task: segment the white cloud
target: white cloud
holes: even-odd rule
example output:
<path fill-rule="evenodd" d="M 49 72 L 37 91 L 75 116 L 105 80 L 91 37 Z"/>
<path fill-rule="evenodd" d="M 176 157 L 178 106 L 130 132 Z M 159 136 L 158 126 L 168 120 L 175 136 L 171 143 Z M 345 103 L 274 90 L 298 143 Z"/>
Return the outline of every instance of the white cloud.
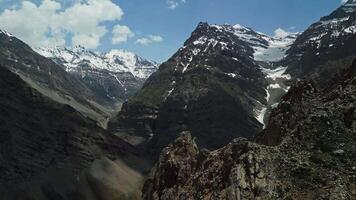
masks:
<path fill-rule="evenodd" d="M 69 7 L 63 8 L 61 4 L 56 0 L 42 0 L 41 4 L 37 6 L 35 3 L 27 0 L 22 2 L 20 6 L 16 9 L 8 9 L 0 14 L 0 28 L 8 31 L 33 46 L 48 46 L 65 45 L 66 37 L 70 37 L 72 45 L 81 45 L 88 48 L 97 48 L 100 44 L 100 40 L 108 31 L 106 26 L 102 24 L 103 22 L 120 20 L 124 13 L 121 8 L 110 0 L 87 0 L 77 1 Z"/>
<path fill-rule="evenodd" d="M 274 37 L 277 38 L 284 38 L 288 36 L 289 34 L 290 36 L 290 33 L 286 31 L 281 28 L 279 28 L 275 30 L 274 33 L 275 34 Z"/>
<path fill-rule="evenodd" d="M 161 36 L 157 35 L 150 35 L 146 37 L 143 37 L 137 40 L 136 43 L 143 45 L 147 45 L 153 43 L 158 43 L 163 41 L 163 38 Z"/>
<path fill-rule="evenodd" d="M 186 0 L 167 0 L 168 8 L 172 10 L 176 9 L 180 4 L 182 4 L 186 3 Z"/>
<path fill-rule="evenodd" d="M 341 4 L 345 4 L 348 0 L 341 0 Z"/>
<path fill-rule="evenodd" d="M 121 25 L 115 25 L 112 32 L 113 36 L 112 38 L 112 42 L 113 44 L 117 44 L 125 42 L 130 38 L 134 36 L 134 34 L 130 29 L 129 27 Z"/>

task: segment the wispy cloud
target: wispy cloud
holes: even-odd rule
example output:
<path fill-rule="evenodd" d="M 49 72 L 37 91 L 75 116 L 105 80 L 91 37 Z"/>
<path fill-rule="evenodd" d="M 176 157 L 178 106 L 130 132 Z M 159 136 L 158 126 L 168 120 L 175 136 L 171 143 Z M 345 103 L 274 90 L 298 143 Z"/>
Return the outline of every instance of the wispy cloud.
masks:
<path fill-rule="evenodd" d="M 153 43 L 158 43 L 163 41 L 164 40 L 161 36 L 157 35 L 148 35 L 150 36 L 139 38 L 136 42 L 137 44 L 146 45 Z"/>
<path fill-rule="evenodd" d="M 182 4 L 186 3 L 187 0 L 167 0 L 168 8 L 172 10 L 177 9 L 175 8 L 179 7 L 180 4 Z"/>
<path fill-rule="evenodd" d="M 21 4 L 15 8 L 9 8 L 0 13 L 0 28 L 8 31 L 31 45 L 36 47 L 41 46 L 48 46 L 65 45 L 67 40 L 73 45 L 81 45 L 88 48 L 97 48 L 100 44 L 101 38 L 109 31 L 107 26 L 102 22 L 121 20 L 124 13 L 121 8 L 110 0 L 71 0 L 72 4 L 64 3 L 70 0 L 42 0 L 39 4 L 34 1 L 27 0 L 21 2 Z M 130 30 L 121 26 L 114 28 L 113 35 L 116 36 L 113 42 L 119 42 L 131 36 Z"/>
<path fill-rule="evenodd" d="M 125 42 L 130 38 L 134 37 L 134 34 L 129 27 L 122 25 L 115 25 L 112 32 L 113 36 L 112 38 L 112 42 L 113 44 L 117 44 Z"/>
<path fill-rule="evenodd" d="M 348 0 L 341 0 L 341 4 L 345 4 Z"/>

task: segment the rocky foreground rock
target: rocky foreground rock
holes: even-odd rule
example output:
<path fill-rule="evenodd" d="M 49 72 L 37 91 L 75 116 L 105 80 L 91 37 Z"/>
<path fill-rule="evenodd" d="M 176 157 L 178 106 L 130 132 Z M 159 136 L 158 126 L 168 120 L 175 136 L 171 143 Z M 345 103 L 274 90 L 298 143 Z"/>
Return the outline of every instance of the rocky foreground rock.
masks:
<path fill-rule="evenodd" d="M 144 189 L 144 199 L 162 200 L 183 199 L 336 199 L 356 199 L 356 117 L 355 113 L 356 101 L 356 63 L 342 75 L 338 77 L 323 90 L 318 90 L 314 87 L 312 82 L 299 82 L 285 95 L 277 108 L 272 112 L 267 129 L 257 136 L 254 141 L 238 138 L 222 148 L 214 151 L 198 150 L 194 140 L 188 132 L 184 132 L 175 142 L 164 149 L 157 164 L 153 170 L 151 178 L 146 181 Z"/>

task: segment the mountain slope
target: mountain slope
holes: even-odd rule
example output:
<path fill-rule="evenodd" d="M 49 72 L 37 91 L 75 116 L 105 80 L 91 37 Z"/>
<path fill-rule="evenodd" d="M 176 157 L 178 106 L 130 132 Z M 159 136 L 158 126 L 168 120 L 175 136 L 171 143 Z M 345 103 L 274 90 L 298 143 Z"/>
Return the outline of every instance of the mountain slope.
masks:
<path fill-rule="evenodd" d="M 319 21 L 313 24 L 297 38 L 295 42 L 288 51 L 288 56 L 282 61 L 281 65 L 288 66 L 287 72 L 296 78 L 311 77 L 312 79 L 319 80 L 321 85 L 331 79 L 336 72 L 343 68 L 348 67 L 356 56 L 356 48 L 354 44 L 356 43 L 356 3 L 354 0 L 350 0 L 326 17 L 322 17 Z"/>
<path fill-rule="evenodd" d="M 143 177 L 137 172 L 129 167 L 126 161 L 136 157 L 136 150 L 130 145 L 118 138 L 98 127 L 93 120 L 86 118 L 69 106 L 60 104 L 44 96 L 24 82 L 21 78 L 0 65 L 0 139 L 0 167 L 1 171 L 0 184 L 0 199 L 8 199 L 17 200 L 34 199 L 38 200 L 57 199 L 69 200 L 74 198 L 85 199 L 95 199 L 94 195 L 109 195 L 108 191 L 114 196 L 119 194 L 126 195 L 139 190 L 132 191 L 133 187 L 129 189 L 129 185 L 121 188 L 123 182 L 130 184 L 137 184 L 138 188 Z M 112 190 L 106 186 L 109 180 L 111 185 L 115 185 L 116 189 Z M 102 173 L 112 177 L 111 180 L 101 178 Z M 117 173 L 121 174 L 118 182 Z M 138 161 L 135 166 L 140 166 Z"/>
<path fill-rule="evenodd" d="M 200 23 L 189 39 L 184 44 L 169 60 L 161 65 L 158 71 L 147 80 L 142 89 L 127 102 L 123 107 L 117 118 L 111 121 L 109 129 L 136 145 L 145 144 L 156 153 L 167 144 L 175 139 L 180 131 L 189 130 L 197 140 L 199 146 L 213 149 L 220 147 L 238 136 L 251 138 L 262 129 L 266 107 L 269 102 L 266 90 L 268 85 L 267 75 L 260 66 L 261 61 L 255 61 L 255 54 L 259 56 L 261 60 L 268 56 L 269 52 L 273 52 L 273 44 L 287 40 L 286 38 L 279 39 L 273 38 L 238 25 L 233 26 L 227 25 L 210 25 L 206 23 Z M 275 61 L 283 54 L 291 42 L 284 42 L 283 50 L 275 54 Z"/>
<path fill-rule="evenodd" d="M 190 134 L 186 132 L 172 144 L 163 150 L 150 179 L 146 181 L 143 198 L 148 200 L 189 199 L 326 199 L 356 199 L 356 170 L 355 166 L 356 118 L 355 100 L 356 86 L 356 60 L 351 68 L 321 91 L 317 91 L 312 82 L 301 81 L 290 89 L 278 107 L 274 110 L 266 130 L 257 137 L 257 142 L 252 142 L 242 138 L 235 139 L 229 144 L 215 151 L 199 150 Z"/>
<path fill-rule="evenodd" d="M 100 88 L 95 89 L 95 87 L 90 87 L 78 76 L 71 75 L 64 70 L 62 65 L 56 63 L 51 60 L 44 57 L 32 50 L 29 46 L 10 34 L 4 31 L 0 31 L 0 41 L 2 45 L 0 47 L 0 64 L 6 67 L 18 75 L 34 88 L 46 96 L 60 103 L 66 104 L 71 106 L 83 114 L 95 120 L 100 124 L 105 127 L 109 117 L 118 110 L 117 105 L 112 99 L 101 94 L 106 92 Z M 117 85 L 109 85 L 108 88 L 112 90 L 119 90 Z"/>

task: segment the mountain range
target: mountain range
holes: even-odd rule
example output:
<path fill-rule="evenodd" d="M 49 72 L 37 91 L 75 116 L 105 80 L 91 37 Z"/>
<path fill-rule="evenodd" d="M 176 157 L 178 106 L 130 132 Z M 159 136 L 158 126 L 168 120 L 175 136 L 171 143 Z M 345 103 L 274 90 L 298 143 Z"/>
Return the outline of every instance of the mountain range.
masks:
<path fill-rule="evenodd" d="M 113 104 L 122 103 L 139 90 L 146 79 L 154 72 L 158 69 L 158 63 L 142 58 L 131 52 L 120 50 L 111 50 L 110 52 L 101 54 L 88 50 L 81 46 L 77 46 L 72 48 L 63 47 L 45 48 L 36 48 L 35 51 L 43 56 L 51 59 L 55 62 L 63 67 L 65 71 L 81 80 L 92 90 L 99 96 Z"/>
<path fill-rule="evenodd" d="M 112 51 L 104 56 L 84 49 L 83 47 L 76 47 L 72 49 L 64 48 L 39 48 L 34 50 L 24 43 L 5 31 L 0 31 L 1 48 L 0 63 L 15 73 L 19 75 L 27 82 L 43 94 L 58 102 L 67 104 L 94 120 L 105 127 L 108 119 L 120 109 L 122 103 L 139 89 L 148 75 L 157 69 L 157 63 L 143 59 L 132 53 L 118 50 Z M 40 55 L 48 57 L 48 59 Z"/>
<path fill-rule="evenodd" d="M 291 78 L 289 74 L 285 74 L 286 67 L 272 65 L 286 56 L 285 54 L 299 34 L 291 34 L 281 38 L 274 38 L 239 25 L 211 25 L 201 22 L 191 36 L 177 52 L 166 62 L 161 65 L 158 71 L 151 76 L 145 83 L 142 89 L 125 103 L 119 115 L 109 123 L 109 128 L 114 132 L 121 135 L 134 145 L 143 146 L 147 145 L 148 149 L 160 150 L 175 139 L 178 133 L 189 130 L 196 139 L 199 147 L 214 149 L 218 148 L 230 141 L 237 136 L 251 138 L 263 129 L 265 122 L 265 114 L 279 99 L 288 89 L 287 81 Z"/>
<path fill-rule="evenodd" d="M 302 33 L 287 33 L 273 37 L 240 25 L 199 23 L 190 36 L 171 58 L 158 66 L 156 62 L 145 59 L 125 50 L 113 50 L 107 53 L 97 53 L 81 47 L 32 48 L 6 31 L 0 31 L 0 172 L 0 199 L 23 200 L 55 200 L 182 199 L 356 199 L 355 170 L 356 116 L 355 102 L 356 84 L 356 50 L 354 46 L 356 38 L 356 0 L 350 0 L 329 15 L 320 19 Z"/>
<path fill-rule="evenodd" d="M 240 25 L 213 25 L 203 22 L 198 25 L 184 45 L 147 80 L 141 90 L 126 102 L 117 117 L 112 119 L 109 123 L 109 129 L 130 143 L 144 149 L 145 152 L 151 151 L 154 156 L 176 138 L 183 131 L 189 131 L 195 139 L 199 148 L 217 149 L 239 136 L 247 138 L 252 138 L 263 129 L 267 122 L 270 110 L 278 105 L 281 98 L 298 79 L 313 80 L 316 85 L 322 86 L 335 76 L 339 71 L 351 65 L 354 58 L 356 50 L 348 45 L 352 45 L 356 35 L 351 31 L 355 25 L 354 17 L 356 12 L 354 1 L 349 1 L 328 16 L 313 24 L 304 33 L 286 34 L 281 37 L 272 37 Z"/>

